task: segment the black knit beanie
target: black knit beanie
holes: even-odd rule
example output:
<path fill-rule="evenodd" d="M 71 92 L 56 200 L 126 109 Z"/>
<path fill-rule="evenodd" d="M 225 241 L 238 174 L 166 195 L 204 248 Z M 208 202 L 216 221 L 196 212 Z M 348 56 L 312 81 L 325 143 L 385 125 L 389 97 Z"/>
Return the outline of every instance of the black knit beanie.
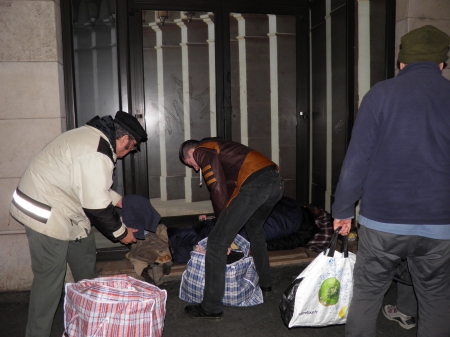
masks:
<path fill-rule="evenodd" d="M 418 62 L 423 62 L 430 61 L 438 64 L 444 62 L 449 58 L 447 54 L 449 49 L 450 39 L 449 35 L 431 25 L 427 25 L 420 28 L 410 31 L 401 38 L 400 50 L 398 56 L 398 61 L 407 64 Z"/>

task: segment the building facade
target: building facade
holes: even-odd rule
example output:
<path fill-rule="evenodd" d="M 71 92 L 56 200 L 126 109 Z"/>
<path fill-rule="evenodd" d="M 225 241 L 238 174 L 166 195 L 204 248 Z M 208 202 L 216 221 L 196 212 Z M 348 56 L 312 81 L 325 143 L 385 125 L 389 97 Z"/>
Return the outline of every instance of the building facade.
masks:
<path fill-rule="evenodd" d="M 38 0 L 30 1 L 14 0 L 8 1 L 0 0 L 0 128 L 2 135 L 0 156 L 0 291 L 30 290 L 32 276 L 27 239 L 22 225 L 9 216 L 9 206 L 13 193 L 23 172 L 31 158 L 51 140 L 66 130 L 66 114 L 62 34 L 60 0 L 50 1 Z M 400 37 L 411 30 L 427 24 L 431 24 L 450 34 L 450 2 L 446 0 L 396 0 L 396 10 L 395 45 L 397 54 Z M 357 21 L 356 32 L 358 51 L 356 58 L 357 71 L 355 91 L 359 100 L 371 86 L 369 69 L 374 69 L 370 65 L 370 33 L 370 0 L 357 0 L 355 4 Z M 208 58 L 208 44 L 203 44 L 204 53 L 200 57 Z M 444 69 L 444 76 L 450 79 L 450 69 Z M 327 132 L 332 133 L 334 129 L 330 128 Z M 154 27 L 153 31 L 157 31 L 159 27 Z M 235 19 L 242 21 L 242 16 Z M 204 78 L 206 84 L 210 79 Z M 183 77 L 182 70 L 179 78 Z"/>

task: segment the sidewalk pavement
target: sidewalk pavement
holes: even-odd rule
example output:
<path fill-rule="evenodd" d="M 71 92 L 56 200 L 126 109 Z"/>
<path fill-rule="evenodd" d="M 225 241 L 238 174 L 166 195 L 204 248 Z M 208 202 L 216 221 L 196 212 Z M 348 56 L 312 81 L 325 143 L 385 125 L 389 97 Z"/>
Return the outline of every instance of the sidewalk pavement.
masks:
<path fill-rule="evenodd" d="M 262 305 L 246 308 L 224 307 L 224 319 L 218 322 L 191 318 L 184 314 L 183 310 L 187 303 L 178 298 L 180 279 L 172 280 L 160 286 L 161 289 L 166 289 L 168 293 L 165 322 L 163 337 L 188 337 L 192 336 L 217 337 L 247 337 L 260 336 L 269 337 L 300 336 L 325 337 L 344 336 L 345 325 L 317 328 L 298 328 L 288 329 L 282 321 L 278 307 L 283 293 L 288 286 L 306 266 L 306 263 L 287 266 L 272 267 L 273 287 L 272 293 L 265 297 Z M 0 294 L 0 336 L 20 337 L 24 335 L 26 325 L 29 296 L 29 292 L 8 292 Z M 377 322 L 377 336 L 411 337 L 416 335 L 417 329 L 405 330 L 396 323 L 388 320 L 380 313 Z M 53 324 L 51 337 L 61 337 L 64 329 L 63 297 L 62 298 Z M 384 304 L 395 304 L 396 296 L 396 285 L 392 285 L 385 297 Z"/>

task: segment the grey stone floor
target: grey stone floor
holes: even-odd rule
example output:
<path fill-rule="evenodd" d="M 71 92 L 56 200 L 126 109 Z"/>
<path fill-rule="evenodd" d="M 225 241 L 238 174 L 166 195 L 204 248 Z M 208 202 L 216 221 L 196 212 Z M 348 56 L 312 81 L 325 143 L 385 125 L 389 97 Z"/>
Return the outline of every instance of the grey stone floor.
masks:
<path fill-rule="evenodd" d="M 166 289 L 168 293 L 168 298 L 166 306 L 166 316 L 163 337 L 195 336 L 214 337 L 230 336 L 237 337 L 268 336 L 316 336 L 331 337 L 344 335 L 344 325 L 319 328 L 297 328 L 289 329 L 283 324 L 278 307 L 283 292 L 291 282 L 301 271 L 306 265 L 297 265 L 284 267 L 272 267 L 272 272 L 274 284 L 272 293 L 265 297 L 265 304 L 248 308 L 239 308 L 225 307 L 223 321 L 214 322 L 192 319 L 184 314 L 183 309 L 187 303 L 178 298 L 180 280 L 171 281 L 160 286 L 161 289 Z M 26 327 L 29 292 L 17 292 L 15 293 L 0 293 L 0 336 L 17 337 L 23 336 Z M 380 313 L 377 323 L 377 336 L 411 337 L 416 335 L 416 328 L 405 330 L 396 323 L 388 320 Z M 53 324 L 51 337 L 61 337 L 64 329 L 63 308 L 63 300 L 62 299 Z M 396 293 L 396 288 L 394 284 L 386 295 L 384 303 L 395 303 Z"/>

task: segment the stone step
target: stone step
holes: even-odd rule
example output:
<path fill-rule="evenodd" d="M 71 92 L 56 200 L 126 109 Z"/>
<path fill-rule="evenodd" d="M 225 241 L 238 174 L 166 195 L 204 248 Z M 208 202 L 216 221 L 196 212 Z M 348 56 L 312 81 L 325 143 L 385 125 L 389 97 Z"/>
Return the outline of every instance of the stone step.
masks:
<path fill-rule="evenodd" d="M 298 248 L 290 250 L 269 251 L 269 261 L 271 267 L 292 265 L 309 263 L 319 254 L 317 253 L 299 246 Z M 125 274 L 140 279 L 143 277 L 137 275 L 134 270 L 133 266 L 127 258 L 122 260 L 112 261 L 101 261 L 97 262 L 97 270 L 99 277 L 120 274 Z M 180 279 L 186 265 L 184 264 L 174 263 L 171 268 L 171 272 L 168 278 L 164 278 L 167 280 L 176 279 Z"/>

